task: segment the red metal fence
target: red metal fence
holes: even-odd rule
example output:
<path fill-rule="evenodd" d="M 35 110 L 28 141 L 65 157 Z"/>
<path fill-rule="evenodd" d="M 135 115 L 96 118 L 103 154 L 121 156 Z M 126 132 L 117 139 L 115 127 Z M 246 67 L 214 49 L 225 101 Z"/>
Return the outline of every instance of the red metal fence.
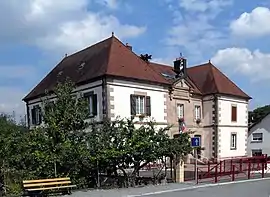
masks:
<path fill-rule="evenodd" d="M 197 183 L 208 181 L 209 182 L 210 181 L 216 183 L 219 181 L 228 179 L 234 182 L 236 178 L 246 178 L 248 179 L 256 177 L 260 177 L 264 178 L 265 177 L 265 173 L 267 170 L 267 161 L 268 163 L 267 155 L 262 155 L 264 156 L 260 156 L 241 158 L 235 158 L 222 160 L 218 162 L 208 162 L 208 164 L 204 167 L 198 167 L 197 170 Z"/>

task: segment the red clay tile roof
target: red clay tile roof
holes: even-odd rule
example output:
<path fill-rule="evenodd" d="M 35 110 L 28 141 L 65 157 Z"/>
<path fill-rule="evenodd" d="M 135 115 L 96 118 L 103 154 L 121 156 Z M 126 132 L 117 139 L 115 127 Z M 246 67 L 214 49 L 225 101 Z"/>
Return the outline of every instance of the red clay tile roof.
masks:
<path fill-rule="evenodd" d="M 230 80 L 230 79 L 211 63 L 210 62 L 204 64 L 188 68 L 187 71 L 188 75 L 192 81 L 196 84 L 199 89 L 203 94 L 203 95 L 218 94 L 222 94 L 250 99 L 252 98 L 249 96 L 244 92 Z"/>
<path fill-rule="evenodd" d="M 156 63 L 151 62 L 150 65 L 155 71 L 159 73 L 163 73 L 171 76 L 175 76 L 177 74 L 173 71 L 173 67 L 166 65 L 164 65 Z M 194 90 L 194 93 L 201 94 L 202 96 L 202 93 L 193 82 L 190 78 L 191 77 L 187 76 L 186 81 L 191 85 Z M 173 84 L 175 81 L 175 79 L 167 78 L 167 80 L 171 83 L 169 84 Z"/>
<path fill-rule="evenodd" d="M 45 94 L 45 90 L 51 91 L 56 84 L 58 80 L 68 77 L 78 85 L 93 81 L 105 76 L 122 77 L 124 78 L 167 85 L 171 85 L 174 81 L 163 76 L 162 73 L 166 73 L 171 75 L 175 75 L 171 66 L 164 65 L 153 63 L 148 63 L 144 61 L 127 47 L 119 40 L 113 36 L 109 38 L 89 47 L 71 55 L 66 57 L 22 100 L 27 101 Z M 211 64 L 206 64 L 204 65 L 188 68 L 188 82 L 193 86 L 196 93 L 204 95 L 214 93 L 222 93 L 246 98 L 250 98 L 215 67 Z"/>

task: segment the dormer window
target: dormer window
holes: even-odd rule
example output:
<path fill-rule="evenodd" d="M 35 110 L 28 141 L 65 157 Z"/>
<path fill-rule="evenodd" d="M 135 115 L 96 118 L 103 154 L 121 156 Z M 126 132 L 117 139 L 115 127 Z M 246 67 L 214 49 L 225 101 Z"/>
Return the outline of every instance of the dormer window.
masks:
<path fill-rule="evenodd" d="M 79 66 L 79 70 L 83 69 L 86 63 L 84 62 L 82 62 Z"/>

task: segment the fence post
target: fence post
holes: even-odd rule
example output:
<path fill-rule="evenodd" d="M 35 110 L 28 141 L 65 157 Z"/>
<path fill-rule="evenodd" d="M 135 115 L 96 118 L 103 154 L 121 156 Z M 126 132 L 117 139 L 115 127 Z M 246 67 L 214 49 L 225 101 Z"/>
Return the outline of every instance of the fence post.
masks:
<path fill-rule="evenodd" d="M 218 166 L 216 164 L 215 169 L 215 183 L 217 183 L 217 178 L 218 170 Z"/>
<path fill-rule="evenodd" d="M 223 164 L 224 162 L 223 167 L 223 172 L 226 173 L 226 160 L 223 160 Z"/>
<path fill-rule="evenodd" d="M 208 178 L 210 178 L 210 161 L 208 159 Z"/>
<path fill-rule="evenodd" d="M 264 178 L 265 172 L 265 167 L 264 169 L 265 163 L 264 165 L 265 161 L 266 160 L 263 160 L 262 165 L 262 178 Z"/>
<path fill-rule="evenodd" d="M 232 181 L 235 181 L 235 165 L 233 165 L 232 168 Z"/>
<path fill-rule="evenodd" d="M 267 154 L 265 154 L 265 160 L 264 158 L 265 164 L 264 168 L 265 166 L 265 170 L 267 170 L 267 163 L 268 161 Z"/>
<path fill-rule="evenodd" d="M 200 176 L 198 174 L 198 166 L 196 170 L 197 170 L 197 176 L 196 183 L 197 185 L 199 181 L 198 180 Z"/>
<path fill-rule="evenodd" d="M 241 173 L 242 171 L 242 159 L 240 159 L 240 169 L 239 169 Z"/>
<path fill-rule="evenodd" d="M 222 174 L 222 161 L 220 161 L 220 172 L 219 173 L 221 177 Z"/>
<path fill-rule="evenodd" d="M 250 179 L 251 166 L 251 162 L 249 160 L 248 167 L 248 179 Z"/>

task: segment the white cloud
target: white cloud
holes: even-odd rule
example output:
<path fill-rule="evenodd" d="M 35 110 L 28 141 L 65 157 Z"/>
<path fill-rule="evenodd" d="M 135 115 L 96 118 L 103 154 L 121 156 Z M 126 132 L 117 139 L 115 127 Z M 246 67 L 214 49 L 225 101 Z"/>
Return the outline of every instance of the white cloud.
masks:
<path fill-rule="evenodd" d="M 25 88 L 21 87 L 29 83 L 32 81 L 41 80 L 39 79 L 38 78 L 38 69 L 32 66 L 6 65 L 0 65 L 0 85 L 0 96 L 1 94 L 0 101 L 0 113 L 5 113 L 12 114 L 13 111 L 15 111 L 17 120 L 19 116 L 24 115 L 25 115 L 25 106 L 22 100 L 26 93 Z M 12 81 L 12 84 L 6 86 L 7 82 L 8 81 Z"/>
<path fill-rule="evenodd" d="M 110 36 L 112 31 L 116 30 L 116 35 L 122 38 L 131 37 L 135 37 L 145 32 L 146 27 L 138 27 L 131 25 L 127 25 L 121 24 L 117 18 L 111 15 L 105 17 L 99 14 L 93 13 L 88 13 L 87 16 L 80 21 L 73 21 L 67 22 L 61 25 L 58 32 L 53 33 L 55 34 L 50 34 L 45 37 L 40 38 L 38 41 L 38 45 L 42 46 L 47 49 L 60 48 L 64 50 L 71 51 L 80 49 L 89 45 L 89 44 L 97 42 L 102 39 Z M 53 43 L 53 45 L 49 45 L 46 43 Z"/>
<path fill-rule="evenodd" d="M 29 76 L 37 74 L 37 69 L 35 67 L 31 66 L 27 66 L 9 65 L 0 65 L 0 80 L 3 80 L 8 78 L 11 79 L 24 79 Z"/>
<path fill-rule="evenodd" d="M 230 0 L 193 0 L 179 0 L 179 3 L 180 7 L 184 8 L 185 10 L 199 12 L 204 12 L 209 11 L 214 12 L 218 12 L 220 11 L 222 7 L 232 4 L 232 1 Z"/>
<path fill-rule="evenodd" d="M 1 28 L 0 35 L 0 44 L 19 44 L 37 46 L 43 50 L 48 50 L 61 53 L 71 52 L 92 44 L 106 37 L 110 37 L 112 30 L 119 38 L 134 37 L 144 33 L 146 27 L 136 26 L 128 23 L 124 24 L 114 16 L 109 14 L 102 9 L 94 12 L 92 9 L 94 0 L 22 0 L 0 0 L 0 24 Z M 25 110 L 24 104 L 21 100 L 25 96 L 26 90 L 26 84 L 30 86 L 30 82 L 39 81 L 38 68 L 29 66 L 12 66 L 0 65 L 0 78 L 5 86 L 0 86 L 0 94 L 2 95 L 0 99 L 0 112 L 12 113 L 13 110 L 18 114 L 24 114 Z M 111 8 L 115 8 L 119 5 L 118 1 L 112 0 L 103 0 L 103 5 Z M 2 81 L 12 81 L 13 85 L 7 86 Z"/>
<path fill-rule="evenodd" d="M 112 9 L 116 9 L 118 7 L 118 3 L 117 0 L 96 0 L 96 2 L 107 7 Z"/>
<path fill-rule="evenodd" d="M 270 54 L 260 52 L 260 50 L 250 51 L 249 49 L 245 48 L 228 48 L 220 50 L 213 56 L 212 61 L 212 62 L 218 66 L 223 67 L 223 68 L 238 74 L 241 74 L 246 76 L 249 77 L 252 82 L 256 82 L 264 80 L 269 80 L 270 78 Z"/>
<path fill-rule="evenodd" d="M 172 65 L 171 66 L 173 65 L 173 60 L 174 62 L 173 58 L 153 58 L 151 61 L 151 62 L 156 63 L 168 65 Z"/>
<path fill-rule="evenodd" d="M 65 48 L 69 51 L 74 51 L 86 46 L 90 45 L 97 41 L 105 37 L 109 37 L 112 31 L 121 38 L 126 37 L 135 37 L 143 33 L 147 28 L 128 24 L 123 24 L 114 16 L 106 14 L 103 12 L 94 12 L 90 10 L 92 5 L 90 0 L 59 0 L 55 1 L 51 0 L 24 0 L 23 2 L 20 0 L 2 0 L 0 3 L 0 26 L 1 24 L 0 38 L 2 42 L 26 43 L 38 46 L 42 49 L 51 49 L 55 51 L 58 51 Z M 115 6 L 115 1 L 107 1 L 107 6 Z M 68 51 L 65 50 L 63 53 Z"/>
<path fill-rule="evenodd" d="M 25 92 L 20 89 L 21 88 L 11 87 L 6 87 L 0 86 L 0 92 L 2 96 L 0 98 L 0 113 L 6 113 L 11 114 L 14 110 L 15 112 L 17 117 L 25 115 L 25 105 L 22 101 L 23 96 L 25 96 Z"/>
<path fill-rule="evenodd" d="M 189 54 L 190 57 L 199 59 L 203 57 L 203 53 L 206 49 L 209 50 L 214 50 L 221 45 L 224 41 L 226 37 L 219 28 L 212 24 L 212 20 L 216 18 L 219 13 L 226 7 L 232 4 L 232 0 L 179 0 L 179 9 L 175 9 L 175 7 L 171 3 L 169 6 L 174 12 L 174 23 L 173 27 L 169 30 L 168 35 L 166 39 L 166 43 L 171 46 L 180 46 L 185 48 Z M 180 12 L 181 7 L 184 11 Z"/>
<path fill-rule="evenodd" d="M 261 36 L 270 35 L 270 24 L 269 26 L 270 18 L 270 9 L 265 7 L 258 7 L 254 9 L 249 13 L 245 12 L 241 14 L 239 18 L 231 22 L 230 26 L 232 33 L 232 34 L 243 37 L 257 37 Z"/>

